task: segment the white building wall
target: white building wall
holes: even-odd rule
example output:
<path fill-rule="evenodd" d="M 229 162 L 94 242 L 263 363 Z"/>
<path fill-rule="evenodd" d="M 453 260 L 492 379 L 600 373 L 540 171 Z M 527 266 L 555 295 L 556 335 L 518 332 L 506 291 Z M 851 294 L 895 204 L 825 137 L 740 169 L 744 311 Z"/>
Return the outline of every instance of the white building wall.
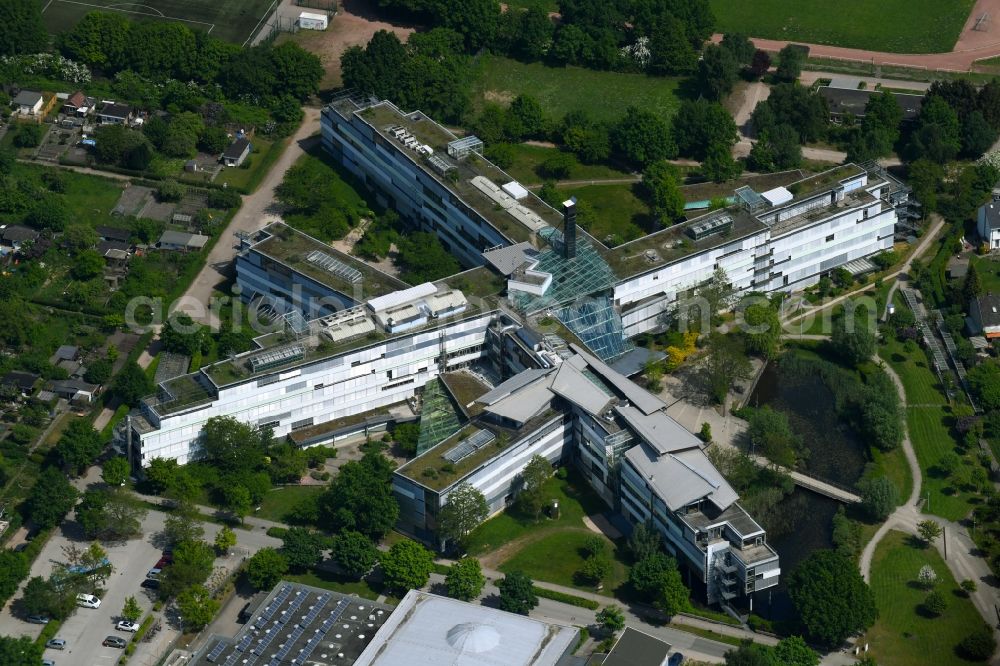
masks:
<path fill-rule="evenodd" d="M 272 422 L 276 436 L 284 436 L 292 430 L 292 426 L 311 418 L 314 425 L 403 401 L 440 373 L 438 362 L 442 352 L 441 339 L 442 330 L 438 328 L 397 339 L 283 372 L 263 375 L 251 381 L 219 389 L 218 397 L 209 404 L 161 417 L 158 429 L 140 436 L 143 466 L 147 465 L 154 457 L 174 458 L 183 464 L 190 460 L 198 437 L 205 422 L 214 416 L 230 416 L 254 426 Z M 482 355 L 485 336 L 492 314 L 488 313 L 478 317 L 450 324 L 444 329 L 446 354 L 459 354 L 448 361 L 452 367 L 473 361 Z"/>

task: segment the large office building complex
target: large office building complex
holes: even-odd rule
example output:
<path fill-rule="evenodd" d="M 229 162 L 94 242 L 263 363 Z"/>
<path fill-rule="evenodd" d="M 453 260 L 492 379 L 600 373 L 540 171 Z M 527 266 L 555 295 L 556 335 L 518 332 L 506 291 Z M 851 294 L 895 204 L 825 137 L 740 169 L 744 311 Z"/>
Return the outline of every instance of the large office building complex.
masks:
<path fill-rule="evenodd" d="M 454 489 L 467 482 L 482 491 L 493 513 L 506 507 L 516 494 L 521 472 L 534 455 L 576 467 L 598 494 L 630 523 L 650 522 L 660 531 L 668 548 L 702 582 L 710 601 L 731 599 L 778 584 L 778 555 L 767 545 L 763 528 L 740 507 L 737 495 L 706 456 L 703 443 L 666 415 L 664 402 L 627 379 L 647 355 L 630 342 L 637 334 L 660 328 L 676 301 L 712 280 L 720 268 L 736 290 L 769 292 L 807 287 L 828 271 L 891 248 L 897 208 L 907 192 L 877 168 L 845 165 L 761 193 L 739 187 L 730 206 L 617 247 L 609 248 L 577 227 L 575 200 L 557 212 L 485 159 L 478 138 L 456 136 L 421 113 L 403 113 L 390 103 L 344 97 L 322 111 L 322 139 L 326 150 L 385 206 L 397 210 L 412 227 L 433 232 L 467 270 L 433 283 L 409 285 L 280 222 L 241 236 L 235 266 L 243 304 L 274 323 L 274 331 L 255 338 L 256 348 L 164 382 L 123 423 L 116 436 L 137 467 L 160 457 L 186 462 L 199 456 L 199 436 L 208 418 L 229 415 L 307 447 L 404 421 L 420 420 L 418 455 L 394 473 L 393 488 L 401 507 L 400 529 L 437 546 L 436 515 Z"/>

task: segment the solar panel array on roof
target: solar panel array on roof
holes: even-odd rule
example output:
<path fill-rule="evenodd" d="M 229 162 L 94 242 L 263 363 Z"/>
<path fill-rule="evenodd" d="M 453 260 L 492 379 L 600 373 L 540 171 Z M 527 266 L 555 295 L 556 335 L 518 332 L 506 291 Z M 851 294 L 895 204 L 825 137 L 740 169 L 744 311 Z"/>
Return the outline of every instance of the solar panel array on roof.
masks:
<path fill-rule="evenodd" d="M 280 366 L 291 361 L 300 360 L 305 357 L 305 348 L 301 345 L 292 345 L 294 346 L 283 347 L 272 349 L 254 356 L 249 359 L 249 363 L 252 371 L 257 372 Z"/>
<path fill-rule="evenodd" d="M 493 432 L 486 430 L 476 430 L 473 434 L 463 440 L 453 448 L 442 456 L 451 463 L 455 463 L 467 457 L 487 445 L 493 442 L 496 438 Z"/>
<path fill-rule="evenodd" d="M 363 281 L 363 274 L 358 270 L 333 257 L 323 251 L 315 250 L 309 253 L 306 258 L 309 262 L 314 264 L 336 276 L 345 280 L 351 283 L 357 283 Z"/>
<path fill-rule="evenodd" d="M 219 641 L 214 649 L 208 654 L 207 659 L 208 661 L 213 662 L 220 656 L 225 649 L 227 644 L 223 641 Z"/>

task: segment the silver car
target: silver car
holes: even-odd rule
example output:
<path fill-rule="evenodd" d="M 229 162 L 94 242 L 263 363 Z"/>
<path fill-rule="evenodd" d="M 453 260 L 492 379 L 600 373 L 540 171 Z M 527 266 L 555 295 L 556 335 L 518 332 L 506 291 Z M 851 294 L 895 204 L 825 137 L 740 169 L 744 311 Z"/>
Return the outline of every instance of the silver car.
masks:
<path fill-rule="evenodd" d="M 54 638 L 46 641 L 45 647 L 49 649 L 64 650 L 67 644 L 66 640 L 59 638 Z"/>

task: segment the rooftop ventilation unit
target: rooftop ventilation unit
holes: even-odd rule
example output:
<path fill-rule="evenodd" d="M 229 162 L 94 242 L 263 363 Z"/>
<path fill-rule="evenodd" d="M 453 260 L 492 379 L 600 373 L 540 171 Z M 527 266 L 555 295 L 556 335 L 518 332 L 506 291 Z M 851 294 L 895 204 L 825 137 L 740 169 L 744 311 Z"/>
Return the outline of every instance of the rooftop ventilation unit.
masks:
<path fill-rule="evenodd" d="M 707 220 L 699 222 L 687 228 L 686 232 L 688 236 L 697 241 L 712 235 L 729 231 L 733 228 L 734 220 L 729 214 L 724 214 L 715 216 Z"/>
<path fill-rule="evenodd" d="M 322 251 L 314 250 L 309 253 L 306 258 L 307 261 L 352 284 L 360 283 L 363 279 L 363 274 L 358 270 L 352 267 Z"/>

